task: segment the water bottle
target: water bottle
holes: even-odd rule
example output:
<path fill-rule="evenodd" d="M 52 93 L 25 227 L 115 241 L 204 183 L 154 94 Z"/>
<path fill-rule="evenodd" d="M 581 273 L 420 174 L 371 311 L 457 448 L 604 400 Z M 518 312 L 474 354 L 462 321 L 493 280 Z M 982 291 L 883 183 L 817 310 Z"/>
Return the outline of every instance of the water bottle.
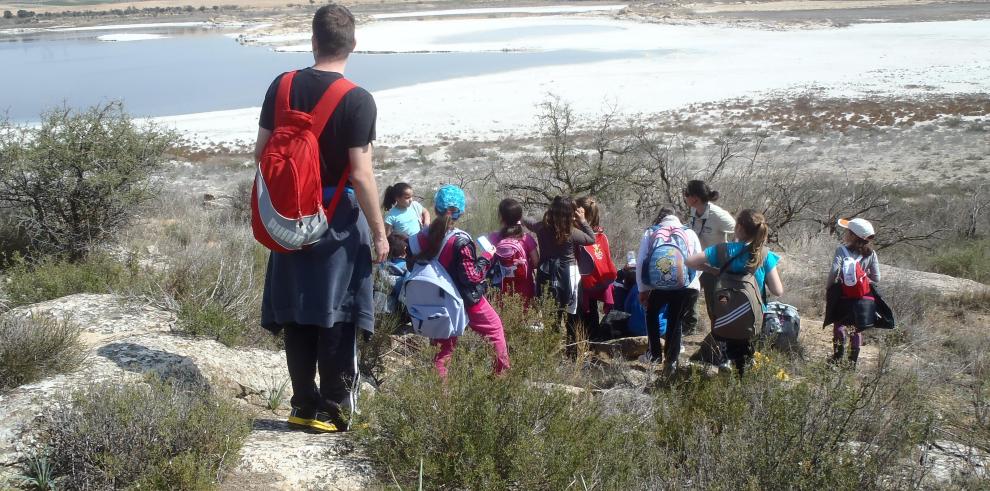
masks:
<path fill-rule="evenodd" d="M 636 254 L 632 251 L 628 251 L 626 256 L 627 260 L 626 266 L 629 267 L 635 267 L 636 265 Z"/>

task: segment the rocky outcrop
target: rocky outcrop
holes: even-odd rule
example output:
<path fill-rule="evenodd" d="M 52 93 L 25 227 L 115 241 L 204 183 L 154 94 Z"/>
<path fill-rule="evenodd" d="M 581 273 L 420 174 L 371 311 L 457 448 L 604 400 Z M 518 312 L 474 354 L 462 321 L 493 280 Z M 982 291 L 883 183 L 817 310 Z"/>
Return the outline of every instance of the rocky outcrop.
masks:
<path fill-rule="evenodd" d="M 589 351 L 599 356 L 611 358 L 630 360 L 635 360 L 644 354 L 649 350 L 648 338 L 644 335 L 639 337 L 633 337 L 621 338 L 599 343 L 589 343 Z"/>
<path fill-rule="evenodd" d="M 0 397 L 0 488 L 5 480 L 23 472 L 19 466 L 36 445 L 39 422 L 45 410 L 78 388 L 105 381 L 138 380 L 146 374 L 155 374 L 173 381 L 208 385 L 215 393 L 241 400 L 250 409 L 258 410 L 265 394 L 287 378 L 284 353 L 263 350 L 230 348 L 212 340 L 188 337 L 173 331 L 176 319 L 171 313 L 112 295 L 79 294 L 14 310 L 4 315 L 17 316 L 40 315 L 70 320 L 80 326 L 88 355 L 82 366 L 72 373 L 60 375 L 20 387 Z M 257 423 L 247 442 L 235 475 L 242 488 L 265 489 L 279 488 L 286 489 L 354 489 L 365 487 L 372 473 L 369 462 L 354 450 L 348 436 L 313 435 L 289 431 L 283 421 L 268 420 Z M 291 395 L 291 387 L 286 387 L 286 401 Z M 265 484 L 254 487 L 255 479 Z"/>
<path fill-rule="evenodd" d="M 232 490 L 310 489 L 333 490 L 352 490 L 365 489 L 372 485 L 374 472 L 368 459 L 349 436 L 340 434 L 315 435 L 289 430 L 282 420 L 257 419 L 254 428 L 241 450 L 241 461 L 224 482 L 221 489 Z"/>
<path fill-rule="evenodd" d="M 882 284 L 905 288 L 919 292 L 931 292 L 936 295 L 944 297 L 961 296 L 965 295 L 990 293 L 990 286 L 972 280 L 935 273 L 926 272 L 888 266 L 883 266 L 882 273 Z"/>

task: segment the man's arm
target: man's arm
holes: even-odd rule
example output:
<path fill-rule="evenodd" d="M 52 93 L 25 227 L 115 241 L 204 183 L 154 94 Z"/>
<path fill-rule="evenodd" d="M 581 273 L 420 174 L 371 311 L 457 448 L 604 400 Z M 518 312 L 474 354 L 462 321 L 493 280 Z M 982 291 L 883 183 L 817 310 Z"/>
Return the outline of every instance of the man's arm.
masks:
<path fill-rule="evenodd" d="M 378 204 L 379 194 L 373 170 L 373 145 L 369 143 L 362 147 L 355 147 L 348 150 L 351 169 L 350 179 L 355 191 L 359 206 L 365 215 L 371 229 L 375 253 L 375 262 L 380 263 L 385 260 L 389 251 L 381 209 Z"/>
<path fill-rule="evenodd" d="M 272 131 L 264 128 L 260 126 L 258 132 L 254 152 L 255 163 L 257 164 L 260 160 L 263 150 L 272 135 Z"/>

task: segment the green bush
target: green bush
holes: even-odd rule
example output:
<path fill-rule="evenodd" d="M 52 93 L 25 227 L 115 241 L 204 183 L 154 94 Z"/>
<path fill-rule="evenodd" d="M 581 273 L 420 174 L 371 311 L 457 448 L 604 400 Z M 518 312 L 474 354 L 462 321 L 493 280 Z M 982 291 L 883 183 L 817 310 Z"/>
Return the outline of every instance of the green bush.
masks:
<path fill-rule="evenodd" d="M 985 283 L 990 283 L 990 239 L 969 241 L 947 241 L 941 246 L 933 251 L 929 267 L 932 271 L 952 276 L 966 278 Z"/>
<path fill-rule="evenodd" d="M 0 318 L 0 393 L 18 386 L 36 381 L 55 374 L 70 371 L 75 368 L 83 361 L 85 354 L 79 339 L 80 328 L 69 321 L 59 321 L 46 317 L 19 317 L 5 316 Z"/>
<path fill-rule="evenodd" d="M 443 385 L 429 365 L 393 379 L 372 400 L 371 430 L 367 438 L 370 451 L 387 476 L 392 472 L 401 485 L 413 485 L 419 477 L 420 461 L 423 465 L 423 477 L 428 486 L 477 489 L 563 489 L 580 479 L 590 482 L 602 482 L 610 476 L 630 475 L 638 462 L 625 452 L 608 452 L 629 446 L 634 449 L 645 434 L 629 417 L 604 417 L 602 404 L 593 399 L 575 400 L 565 392 L 545 389 L 531 384 L 517 371 L 503 377 L 492 377 L 490 357 L 482 350 L 466 352 L 460 348 L 451 364 L 449 379 Z"/>
<path fill-rule="evenodd" d="M 872 489 L 882 481 L 910 487 L 920 475 L 907 458 L 915 445 L 929 437 L 932 424 L 931 407 L 914 375 L 895 372 L 885 365 L 866 378 L 804 365 L 796 360 L 783 361 L 791 379 L 779 378 L 778 366 L 753 368 L 742 381 L 729 377 L 705 378 L 698 372 L 672 383 L 644 388 L 618 378 L 601 385 L 601 372 L 631 370 L 621 362 L 563 361 L 560 333 L 545 317 L 542 331 L 528 327 L 541 317 L 539 304 L 525 311 L 517 300 L 496 301 L 509 339 L 512 368 L 502 376 L 491 375 L 491 349 L 484 341 L 469 333 L 460 339 L 445 383 L 435 374 L 431 361 L 435 348 L 415 354 L 411 367 L 397 372 L 381 385 L 367 412 L 369 427 L 362 435 L 385 480 L 415 487 L 421 472 L 427 487 L 479 489 L 672 489 L 687 488 L 710 489 Z"/>
<path fill-rule="evenodd" d="M 64 255 L 74 261 L 82 259 L 91 247 L 110 239 L 133 218 L 135 209 L 154 196 L 149 179 L 165 162 L 165 152 L 172 146 L 173 136 L 152 126 L 138 127 L 123 110 L 120 103 L 105 103 L 79 113 L 65 106 L 44 113 L 39 126 L 15 127 L 6 122 L 0 123 L 0 206 L 10 209 L 13 216 L 31 239 L 33 248 L 41 253 Z"/>
<path fill-rule="evenodd" d="M 143 275 L 135 263 L 125 264 L 103 255 L 91 255 L 82 260 L 74 262 L 53 257 L 47 257 L 33 263 L 18 256 L 12 261 L 13 265 L 4 273 L 7 281 L 4 287 L 10 307 L 32 304 L 78 293 L 106 293 L 129 289 L 139 282 Z"/>
<path fill-rule="evenodd" d="M 237 458 L 237 454 L 251 427 L 251 419 L 231 402 L 213 395 L 206 387 L 180 387 L 155 379 L 149 379 L 144 383 L 95 385 L 76 393 L 45 417 L 49 429 L 48 452 L 56 474 L 67 489 L 114 489 L 122 487 L 152 489 L 210 489 Z"/>

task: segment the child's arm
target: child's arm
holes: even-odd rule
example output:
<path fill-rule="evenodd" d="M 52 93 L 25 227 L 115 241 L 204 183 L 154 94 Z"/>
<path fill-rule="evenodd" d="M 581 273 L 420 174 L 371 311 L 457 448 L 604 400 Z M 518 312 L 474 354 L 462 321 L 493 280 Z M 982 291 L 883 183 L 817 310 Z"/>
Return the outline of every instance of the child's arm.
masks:
<path fill-rule="evenodd" d="M 571 235 L 573 243 L 577 246 L 594 245 L 596 242 L 594 232 L 586 221 L 582 220 L 578 223 L 579 228 L 572 228 Z"/>
<path fill-rule="evenodd" d="M 650 230 L 648 228 L 643 235 L 637 255 L 635 270 L 635 277 L 640 293 L 645 292 L 646 288 L 645 284 L 642 280 L 642 268 L 645 267 L 650 241 L 652 235 Z"/>
<path fill-rule="evenodd" d="M 784 291 L 782 280 L 780 279 L 776 266 L 766 275 L 765 282 L 765 287 L 770 293 L 778 297 L 783 295 Z"/>
<path fill-rule="evenodd" d="M 427 208 L 421 206 L 421 212 L 420 219 L 421 225 L 425 227 L 431 223 L 431 216 Z"/>
<path fill-rule="evenodd" d="M 878 258 L 875 251 L 874 251 L 869 262 L 866 273 L 871 282 L 871 283 L 878 284 L 881 279 L 880 267 Z"/>
<path fill-rule="evenodd" d="M 538 220 L 531 217 L 523 217 L 521 221 L 524 227 L 533 232 L 537 233 L 543 228 L 543 224 L 542 220 Z"/>
<path fill-rule="evenodd" d="M 481 257 L 476 257 L 474 248 L 470 242 L 460 247 L 459 254 L 459 261 L 456 261 L 455 272 L 456 280 L 463 285 L 477 285 L 485 281 L 487 273 L 491 263 L 489 254 L 483 253 Z"/>

